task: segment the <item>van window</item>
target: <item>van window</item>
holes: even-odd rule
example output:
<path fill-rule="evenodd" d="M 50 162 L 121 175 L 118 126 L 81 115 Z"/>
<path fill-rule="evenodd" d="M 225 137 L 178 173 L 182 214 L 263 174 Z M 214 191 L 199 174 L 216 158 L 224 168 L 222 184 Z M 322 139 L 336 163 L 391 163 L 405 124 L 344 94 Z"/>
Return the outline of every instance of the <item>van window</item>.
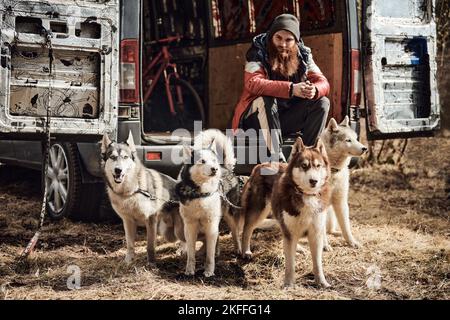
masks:
<path fill-rule="evenodd" d="M 380 16 L 392 18 L 404 18 L 409 19 L 412 17 L 416 19 L 421 21 L 428 22 L 428 4 L 429 0 L 399 0 L 395 1 L 384 1 L 382 6 L 380 6 Z"/>
<path fill-rule="evenodd" d="M 205 1 L 199 0 L 193 0 L 189 1 L 181 0 L 174 1 L 158 0 L 152 1 L 144 1 L 144 29 L 145 41 L 152 41 L 178 35 L 182 36 L 181 45 L 200 45 L 204 42 L 206 33 L 204 16 L 206 12 Z"/>
<path fill-rule="evenodd" d="M 314 31 L 333 27 L 336 21 L 335 10 L 335 0 L 282 0 L 278 1 L 264 0 L 251 0 L 247 1 L 237 0 L 212 0 L 212 18 L 213 36 L 214 40 L 231 41 L 242 41 L 249 40 L 257 34 L 267 31 L 275 17 L 283 13 L 291 13 L 301 18 L 301 31 Z"/>
<path fill-rule="evenodd" d="M 252 29 L 250 21 L 250 15 L 248 3 L 247 1 L 237 0 L 212 0 L 212 16 L 214 32 L 214 38 L 224 40 L 233 40 L 246 39 L 250 37 Z"/>
<path fill-rule="evenodd" d="M 301 31 L 315 31 L 319 30 L 333 27 L 336 21 L 335 0 L 299 0 L 300 13 L 301 19 Z"/>
<path fill-rule="evenodd" d="M 298 11 L 294 9 L 294 1 L 285 0 L 283 1 L 257 0 L 251 2 L 253 7 L 252 10 L 251 20 L 255 26 L 253 30 L 253 34 L 256 29 L 256 34 L 262 33 L 267 31 L 271 23 L 276 16 L 285 12 L 293 12 L 297 13 Z"/>

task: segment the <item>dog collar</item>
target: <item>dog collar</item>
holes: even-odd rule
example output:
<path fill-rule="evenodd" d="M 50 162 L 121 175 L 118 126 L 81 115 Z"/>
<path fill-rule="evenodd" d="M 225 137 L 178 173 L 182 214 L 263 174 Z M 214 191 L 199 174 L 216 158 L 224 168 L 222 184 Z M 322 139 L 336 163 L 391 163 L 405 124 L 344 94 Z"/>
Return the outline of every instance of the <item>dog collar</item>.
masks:
<path fill-rule="evenodd" d="M 151 194 L 147 191 L 140 189 L 139 189 L 132 194 L 141 194 L 150 199 L 151 200 L 157 200 L 157 198 L 153 195 Z"/>
<path fill-rule="evenodd" d="M 183 183 L 179 183 L 176 187 L 176 194 L 179 199 L 183 204 L 187 202 L 187 201 L 204 198 L 207 198 L 217 193 L 218 193 L 219 189 L 214 192 L 203 193 L 198 190 L 198 187 L 194 187 L 188 184 Z"/>
<path fill-rule="evenodd" d="M 151 200 L 157 200 L 157 198 L 153 195 L 151 194 L 147 191 L 139 188 L 135 191 L 128 195 L 120 194 L 115 191 L 110 182 L 106 179 L 105 179 L 108 186 L 110 190 L 114 193 L 119 196 L 133 196 L 131 195 L 139 194 L 143 195 Z"/>
<path fill-rule="evenodd" d="M 320 196 L 320 193 L 315 193 L 313 194 L 307 193 L 301 189 L 297 187 L 295 187 L 295 189 L 298 194 L 310 196 Z"/>
<path fill-rule="evenodd" d="M 320 193 L 315 194 L 311 194 L 304 192 L 302 193 L 307 196 L 311 196 L 315 197 L 320 196 Z"/>

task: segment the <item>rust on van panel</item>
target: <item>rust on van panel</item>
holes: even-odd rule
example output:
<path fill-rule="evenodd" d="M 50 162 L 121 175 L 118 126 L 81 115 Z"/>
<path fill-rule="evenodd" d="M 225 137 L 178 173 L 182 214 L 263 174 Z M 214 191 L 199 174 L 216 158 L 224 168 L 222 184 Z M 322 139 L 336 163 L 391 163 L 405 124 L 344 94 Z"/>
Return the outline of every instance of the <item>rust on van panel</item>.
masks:
<path fill-rule="evenodd" d="M 51 129 L 54 133 L 99 135 L 116 130 L 119 77 L 118 70 L 119 48 L 119 36 L 117 32 L 119 21 L 119 0 L 53 0 L 49 1 L 27 0 L 0 0 L 0 132 L 14 132 L 37 133 L 43 132 L 47 112 L 51 117 Z"/>

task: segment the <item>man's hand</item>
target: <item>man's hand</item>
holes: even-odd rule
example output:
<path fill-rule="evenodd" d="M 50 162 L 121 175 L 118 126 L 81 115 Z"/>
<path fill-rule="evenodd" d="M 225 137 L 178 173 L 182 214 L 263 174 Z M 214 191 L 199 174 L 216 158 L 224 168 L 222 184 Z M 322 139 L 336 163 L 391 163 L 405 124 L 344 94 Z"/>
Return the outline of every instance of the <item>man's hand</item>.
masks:
<path fill-rule="evenodd" d="M 297 97 L 311 100 L 315 97 L 317 92 L 317 88 L 312 84 L 308 81 L 307 82 L 303 82 L 296 84 L 293 85 L 293 96 Z"/>

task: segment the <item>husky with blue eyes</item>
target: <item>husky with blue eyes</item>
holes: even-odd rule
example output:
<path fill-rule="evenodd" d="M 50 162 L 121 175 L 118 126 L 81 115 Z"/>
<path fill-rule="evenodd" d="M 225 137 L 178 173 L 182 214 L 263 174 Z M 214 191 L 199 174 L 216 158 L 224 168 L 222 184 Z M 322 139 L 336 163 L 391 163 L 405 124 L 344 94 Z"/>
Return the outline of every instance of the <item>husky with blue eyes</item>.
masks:
<path fill-rule="evenodd" d="M 232 232 L 236 245 L 240 246 L 237 230 L 232 210 L 238 210 L 240 192 L 238 178 L 232 173 L 236 162 L 232 143 L 220 130 L 207 130 L 198 135 L 194 140 L 194 147 L 184 146 L 184 157 L 185 161 L 180 173 L 179 182 L 176 187 L 176 195 L 180 203 L 180 214 L 184 223 L 184 233 L 186 242 L 187 260 L 185 274 L 189 276 L 195 275 L 195 246 L 198 236 L 202 235 L 206 249 L 206 255 L 204 277 L 214 277 L 216 249 L 219 233 L 219 225 L 223 215 Z M 236 205 L 233 209 L 232 203 Z"/>

